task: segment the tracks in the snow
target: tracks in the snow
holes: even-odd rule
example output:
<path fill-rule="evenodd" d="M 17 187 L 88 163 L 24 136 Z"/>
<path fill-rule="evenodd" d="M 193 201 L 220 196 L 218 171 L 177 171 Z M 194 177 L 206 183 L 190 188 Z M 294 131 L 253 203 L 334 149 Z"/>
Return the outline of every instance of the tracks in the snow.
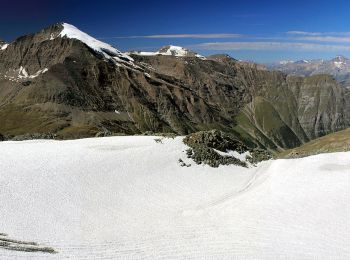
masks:
<path fill-rule="evenodd" d="M 239 197 L 254 187 L 262 183 L 267 177 L 267 170 L 270 166 L 270 163 L 266 163 L 265 165 L 261 165 L 256 171 L 253 175 L 248 181 L 241 189 L 233 191 L 222 196 L 214 200 L 204 204 L 198 206 L 192 209 L 182 211 L 182 215 L 186 216 L 189 215 L 194 215 L 198 213 L 206 210 L 213 207 L 223 204 L 228 201 L 235 199 Z"/>

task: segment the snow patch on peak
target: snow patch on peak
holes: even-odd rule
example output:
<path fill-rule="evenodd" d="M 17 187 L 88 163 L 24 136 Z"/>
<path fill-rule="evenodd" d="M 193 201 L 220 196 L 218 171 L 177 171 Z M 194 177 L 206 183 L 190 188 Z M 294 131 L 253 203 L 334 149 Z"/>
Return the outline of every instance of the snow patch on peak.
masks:
<path fill-rule="evenodd" d="M 162 48 L 158 51 L 158 54 L 173 56 L 181 57 L 190 56 L 194 56 L 200 58 L 205 58 L 204 56 L 200 55 L 189 50 L 183 47 L 179 46 L 170 45 Z"/>
<path fill-rule="evenodd" d="M 84 43 L 92 49 L 99 53 L 103 54 L 105 58 L 109 59 L 113 58 L 115 60 L 120 61 L 120 58 L 121 59 L 127 62 L 133 62 L 133 59 L 129 56 L 124 54 L 109 44 L 103 42 L 98 40 L 87 34 L 81 31 L 76 27 L 72 25 L 66 23 L 62 23 L 63 29 L 59 35 L 61 37 L 68 37 L 66 38 L 76 39 Z"/>
<path fill-rule="evenodd" d="M 2 44 L 4 45 L 0 45 L 0 50 L 4 50 L 10 45 L 8 44 Z"/>
<path fill-rule="evenodd" d="M 334 62 L 335 67 L 339 68 L 343 67 L 341 66 L 344 65 L 344 62 L 338 61 L 334 61 L 333 64 Z"/>
<path fill-rule="evenodd" d="M 164 55 L 181 56 L 187 56 L 189 54 L 189 50 L 186 49 L 182 47 L 178 46 L 168 45 L 170 46 L 166 46 L 160 49 L 158 52 L 163 54 Z"/>

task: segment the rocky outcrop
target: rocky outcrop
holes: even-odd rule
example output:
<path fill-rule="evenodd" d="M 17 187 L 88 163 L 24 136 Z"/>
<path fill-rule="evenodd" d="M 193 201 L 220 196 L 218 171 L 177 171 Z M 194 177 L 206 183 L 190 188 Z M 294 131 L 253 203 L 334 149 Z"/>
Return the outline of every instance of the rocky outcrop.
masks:
<path fill-rule="evenodd" d="M 190 147 L 186 152 L 188 157 L 198 164 L 206 164 L 212 167 L 218 167 L 221 165 L 229 165 L 233 164 L 239 166 L 246 167 L 250 164 L 254 164 L 261 161 L 271 159 L 273 156 L 264 150 L 254 148 L 250 148 L 243 144 L 242 142 L 231 135 L 215 130 L 209 131 L 201 131 L 189 135 L 184 138 L 184 143 Z M 236 154 L 229 154 L 233 152 Z"/>
<path fill-rule="evenodd" d="M 42 246 L 34 242 L 23 241 L 10 238 L 4 233 L 0 233 L 0 249 L 10 250 L 11 251 L 32 252 L 36 252 L 54 254 L 58 253 L 54 248 L 50 247 Z"/>

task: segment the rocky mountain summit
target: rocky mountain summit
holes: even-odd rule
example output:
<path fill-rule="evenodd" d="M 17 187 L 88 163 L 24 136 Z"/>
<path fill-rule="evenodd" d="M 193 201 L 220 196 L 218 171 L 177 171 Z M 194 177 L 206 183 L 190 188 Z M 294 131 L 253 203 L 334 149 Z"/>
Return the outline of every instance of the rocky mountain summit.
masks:
<path fill-rule="evenodd" d="M 147 131 L 186 134 L 202 130 L 217 129 L 231 134 L 249 146 L 265 148 L 274 151 L 295 147 L 317 137 L 349 127 L 350 123 L 350 92 L 330 76 L 318 75 L 309 77 L 289 76 L 277 71 L 270 72 L 263 67 L 250 63 L 241 62 L 224 55 L 212 56 L 206 58 L 180 47 L 168 46 L 155 53 L 123 53 L 114 47 L 92 37 L 73 26 L 65 23 L 59 23 L 44 29 L 37 33 L 19 37 L 0 52 L 0 133 L 9 136 L 41 134 L 47 136 L 55 135 L 59 138 L 78 138 L 98 135 L 115 134 L 139 134 Z"/>

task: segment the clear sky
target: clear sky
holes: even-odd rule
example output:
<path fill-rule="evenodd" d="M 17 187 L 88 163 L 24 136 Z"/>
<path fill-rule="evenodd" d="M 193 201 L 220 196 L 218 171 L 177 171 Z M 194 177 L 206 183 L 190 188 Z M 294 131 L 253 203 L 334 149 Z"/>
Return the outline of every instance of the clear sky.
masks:
<path fill-rule="evenodd" d="M 216 53 L 227 53 L 235 58 L 260 62 L 317 58 L 330 58 L 339 54 L 350 57 L 350 1 L 335 0 L 331 1 L 316 0 L 307 1 L 293 0 L 268 1 L 260 0 L 217 0 L 213 1 L 181 0 L 176 1 L 114 0 L 62 0 L 58 1 L 40 0 L 0 0 L 0 38 L 10 42 L 17 37 L 28 33 L 35 32 L 56 22 L 65 22 L 70 23 L 93 36 L 114 45 L 122 51 L 133 50 L 155 50 L 164 45 L 170 44 L 183 46 L 205 55 Z"/>

